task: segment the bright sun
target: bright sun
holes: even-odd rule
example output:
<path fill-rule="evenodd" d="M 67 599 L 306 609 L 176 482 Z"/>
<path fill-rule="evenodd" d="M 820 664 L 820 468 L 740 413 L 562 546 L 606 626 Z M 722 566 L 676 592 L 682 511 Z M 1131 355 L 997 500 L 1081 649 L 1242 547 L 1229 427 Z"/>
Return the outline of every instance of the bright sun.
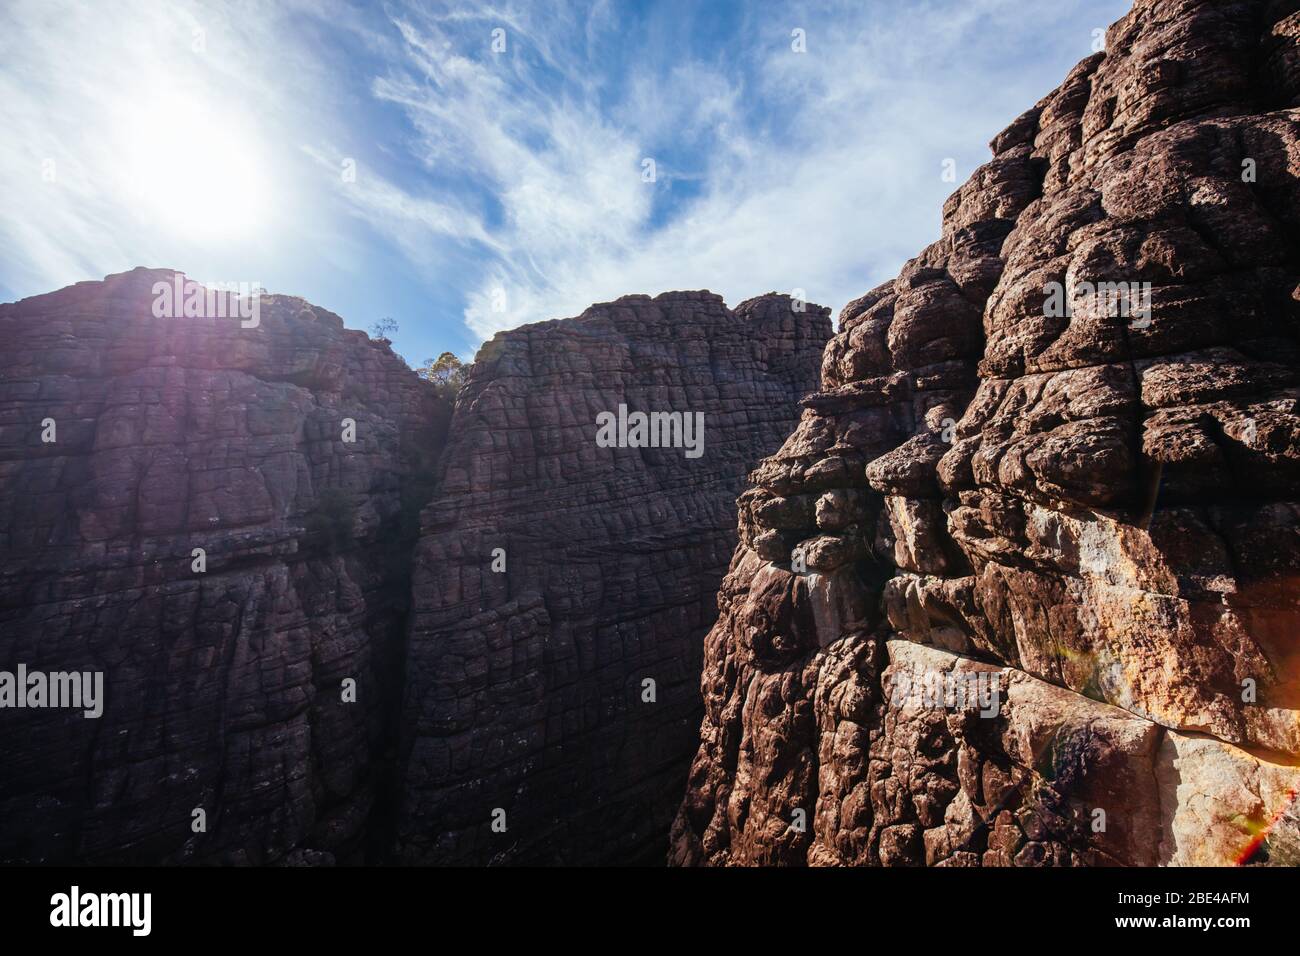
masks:
<path fill-rule="evenodd" d="M 250 124 L 215 104 L 166 94 L 136 99 L 124 116 L 121 174 L 142 218 L 171 232 L 197 241 L 234 238 L 253 233 L 262 218 L 269 196 L 267 167 L 262 147 Z"/>

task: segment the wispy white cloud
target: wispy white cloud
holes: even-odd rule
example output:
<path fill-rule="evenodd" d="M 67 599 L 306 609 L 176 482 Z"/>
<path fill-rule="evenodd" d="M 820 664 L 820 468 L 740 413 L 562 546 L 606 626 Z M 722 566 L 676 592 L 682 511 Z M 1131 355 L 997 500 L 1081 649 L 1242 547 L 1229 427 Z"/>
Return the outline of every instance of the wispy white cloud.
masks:
<path fill-rule="evenodd" d="M 709 287 L 733 302 L 764 291 L 802 289 L 810 299 L 837 307 L 886 278 L 938 233 L 939 208 L 955 185 L 939 178 L 943 159 L 956 158 L 961 179 L 987 156 L 984 143 L 1089 52 L 1092 31 L 1124 13 L 1125 0 L 1069 0 L 1028 8 L 1019 0 L 673 5 L 646 9 L 625 4 L 419 4 L 138 2 L 107 5 L 58 0 L 16 0 L 0 39 L 0 174 L 8 188 L 0 219 L 6 256 L 0 284 L 27 294 L 140 264 L 178 266 L 206 278 L 258 280 L 274 289 L 386 307 L 400 285 L 405 302 L 434 301 L 411 351 L 435 353 L 450 334 L 446 322 L 464 322 L 475 340 L 520 323 L 579 313 L 588 304 L 630 293 Z M 790 31 L 806 30 L 807 53 L 792 51 Z M 490 51 L 495 28 L 505 30 L 506 52 Z M 646 158 L 655 161 L 656 181 L 642 181 Z M 356 179 L 340 176 L 346 159 L 356 161 Z"/>
<path fill-rule="evenodd" d="M 420 137 L 415 148 L 434 166 L 453 165 L 481 183 L 502 205 L 500 221 L 490 226 L 494 253 L 476 284 L 466 289 L 465 320 L 479 337 L 527 321 L 577 313 L 587 304 L 630 292 L 709 287 L 733 301 L 768 289 L 803 290 L 810 298 L 838 306 L 886 277 L 937 234 L 939 207 L 955 184 L 941 182 L 942 160 L 957 157 L 962 179 L 982 160 L 986 140 L 1047 90 L 1075 60 L 1088 55 L 1095 12 L 1081 18 L 1082 3 L 1062 3 L 1036 13 L 1011 0 L 970 3 L 816 5 L 775 13 L 751 13 L 713 58 L 645 56 L 619 60 L 600 50 L 622 26 L 603 9 L 582 27 L 531 6 L 398 19 L 407 57 L 374 84 L 375 95 L 404 107 Z M 673 188 L 672 164 L 653 185 L 641 181 L 641 159 L 671 138 L 697 138 L 703 150 L 698 195 L 663 222 L 655 219 L 654 189 Z M 456 42 L 468 21 L 484 39 L 494 24 L 505 24 L 510 41 L 540 55 L 534 60 L 462 53 Z M 618 103 L 596 102 L 592 79 L 603 74 L 625 78 L 627 92 Z M 792 50 L 791 29 L 805 30 L 807 53 Z M 1110 17 L 1123 13 L 1121 3 L 1110 3 Z"/>

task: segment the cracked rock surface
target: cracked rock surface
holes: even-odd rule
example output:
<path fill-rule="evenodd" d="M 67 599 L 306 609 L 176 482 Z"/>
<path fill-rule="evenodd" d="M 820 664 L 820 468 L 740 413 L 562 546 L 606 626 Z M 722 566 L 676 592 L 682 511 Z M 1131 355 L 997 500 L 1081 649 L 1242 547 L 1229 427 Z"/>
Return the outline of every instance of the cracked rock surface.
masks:
<path fill-rule="evenodd" d="M 482 347 L 457 404 L 439 497 L 426 509 L 413 574 L 413 616 L 407 656 L 399 858 L 410 863 L 536 863 L 659 862 L 697 738 L 702 639 L 717 615 L 715 595 L 736 541 L 736 501 L 751 467 L 776 449 L 797 420 L 799 398 L 816 388 L 820 355 L 832 331 L 828 310 L 772 293 L 729 308 L 708 292 L 678 292 L 595 305 L 578 318 L 530 325 L 499 334 Z M 628 411 L 703 414 L 703 454 L 689 458 L 684 448 L 598 447 L 597 415 Z"/>
<path fill-rule="evenodd" d="M 674 864 L 1038 865 L 1295 862 L 1300 820 L 1293 803 L 1300 780 L 1300 360 L 1300 14 L 1295 3 L 1143 0 L 1107 31 L 1106 47 L 992 141 L 993 158 L 945 203 L 942 234 L 895 278 L 846 306 L 799 425 L 741 496 L 739 545 L 720 593 L 721 616 L 706 640 L 701 739 L 669 853 Z M 1002 688 L 996 715 L 909 691 L 974 670 Z M 1069 310 L 1048 307 L 1053 284 L 1067 292 Z"/>
<path fill-rule="evenodd" d="M 701 641 L 717 613 L 714 595 L 736 540 L 735 500 L 748 472 L 792 427 L 832 329 L 827 310 L 770 294 L 729 309 L 709 292 L 628 297 L 575 318 L 506 332 L 483 347 L 455 419 L 456 438 L 438 467 L 451 409 L 383 343 L 346 329 L 338 316 L 295 297 L 261 295 L 258 324 L 245 329 L 238 318 L 155 318 L 155 283 L 174 284 L 173 271 L 139 269 L 0 307 L 0 650 L 0 671 L 103 673 L 103 716 L 51 708 L 0 709 L 0 862 L 303 864 L 406 862 L 598 861 L 661 857 L 696 736 Z M 704 415 L 701 448 L 597 446 L 595 415 L 619 408 Z M 506 844 L 488 826 L 496 806 L 508 810 Z M 489 568 L 496 547 L 509 563 L 499 575 Z"/>
<path fill-rule="evenodd" d="M 64 709 L 0 710 L 0 859 L 6 862 L 243 863 L 349 862 L 366 859 L 370 818 L 392 758 L 400 646 L 408 596 L 406 556 L 428 484 L 420 473 L 438 436 L 434 393 L 385 346 L 344 328 L 340 317 L 292 296 L 261 296 L 259 325 L 245 329 L 238 318 L 155 318 L 153 283 L 172 283 L 172 271 L 139 269 L 0 307 L 0 670 L 103 672 L 105 701 L 100 719 Z M 343 441 L 344 418 L 355 421 L 355 442 Z M 343 681 L 355 681 L 355 703 L 344 702 Z M 54 421 L 54 441 L 41 441 L 46 419 Z M 204 570 L 196 570 L 194 549 L 203 549 Z M 200 809 L 207 829 L 195 832 Z"/>

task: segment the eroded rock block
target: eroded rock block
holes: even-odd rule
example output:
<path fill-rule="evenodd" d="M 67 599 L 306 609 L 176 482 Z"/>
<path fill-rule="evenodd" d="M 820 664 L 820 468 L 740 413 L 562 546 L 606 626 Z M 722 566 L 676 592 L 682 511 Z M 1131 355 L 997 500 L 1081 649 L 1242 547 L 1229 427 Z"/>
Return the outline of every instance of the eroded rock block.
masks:
<path fill-rule="evenodd" d="M 721 592 L 722 613 L 706 644 L 702 735 L 670 858 L 679 863 L 852 863 L 876 865 L 1014 865 L 1271 861 L 1292 841 L 1293 764 L 1300 753 L 1300 545 L 1297 526 L 1300 455 L 1300 251 L 1295 241 L 1300 192 L 1300 120 L 1294 112 L 1295 17 L 1288 4 L 1141 1 L 1107 32 L 1106 53 L 1092 56 L 992 142 L 994 157 L 944 204 L 942 236 L 888 282 L 846 306 L 822 362 L 822 388 L 781 450 L 757 468 L 744 500 L 855 492 L 863 503 L 849 526 L 770 529 L 759 510 L 741 513 L 741 545 Z M 776 664 L 752 661 L 747 649 L 764 643 L 755 618 L 784 621 L 803 591 L 766 586 L 788 539 L 847 538 L 821 604 L 868 608 Z M 1011 710 L 1004 725 L 890 707 L 883 689 L 916 654 L 965 654 L 1009 677 Z M 1133 818 L 1094 834 L 1084 810 L 1115 800 L 1090 789 L 1089 765 L 1140 787 Z M 849 720 L 817 709 L 839 686 L 861 703 Z M 1239 826 L 1274 835 L 1278 854 L 1242 851 Z M 1064 739 L 1066 763 L 1045 773 L 1034 741 Z M 778 825 L 797 807 L 815 809 L 816 825 L 801 833 Z M 1200 775 L 1214 797 L 1193 797 Z M 1096 724 L 1095 739 L 1072 729 Z"/>

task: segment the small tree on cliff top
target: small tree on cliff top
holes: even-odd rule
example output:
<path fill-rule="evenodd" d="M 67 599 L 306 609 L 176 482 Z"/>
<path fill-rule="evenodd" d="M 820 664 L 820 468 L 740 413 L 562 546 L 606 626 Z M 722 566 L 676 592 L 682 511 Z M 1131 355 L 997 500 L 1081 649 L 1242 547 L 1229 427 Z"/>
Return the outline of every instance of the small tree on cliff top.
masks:
<path fill-rule="evenodd" d="M 419 376 L 435 385 L 440 395 L 453 400 L 465 380 L 469 367 L 460 361 L 456 355 L 450 352 L 443 352 L 437 359 L 427 358 L 416 371 Z"/>
<path fill-rule="evenodd" d="M 369 330 L 370 337 L 377 341 L 390 341 L 392 335 L 396 333 L 399 327 L 397 322 L 390 317 L 384 317 L 373 323 Z"/>

